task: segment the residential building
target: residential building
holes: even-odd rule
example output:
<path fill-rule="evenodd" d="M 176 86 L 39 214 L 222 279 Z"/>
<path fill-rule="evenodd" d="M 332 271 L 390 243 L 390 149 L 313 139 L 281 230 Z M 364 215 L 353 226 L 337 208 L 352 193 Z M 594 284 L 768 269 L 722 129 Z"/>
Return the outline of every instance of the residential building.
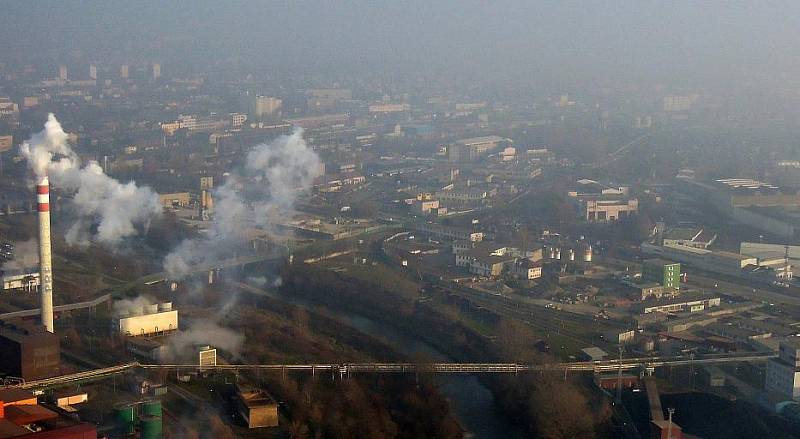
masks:
<path fill-rule="evenodd" d="M 380 113 L 384 114 L 391 113 L 396 113 L 405 112 L 410 110 L 409 104 L 401 103 L 395 104 L 375 104 L 369 105 L 368 109 L 370 113 Z"/>
<path fill-rule="evenodd" d="M 662 259 L 649 259 L 644 261 L 643 260 L 642 279 L 644 281 L 655 282 L 660 284 L 666 289 L 680 289 L 680 278 L 681 272 L 680 263 L 669 261 Z"/>
<path fill-rule="evenodd" d="M 6 152 L 10 150 L 12 148 L 13 144 L 13 137 L 10 135 L 0 135 L 0 153 Z"/>
<path fill-rule="evenodd" d="M 265 116 L 276 114 L 283 104 L 281 99 L 269 96 L 254 96 L 252 112 L 255 120 L 260 120 Z"/>
<path fill-rule="evenodd" d="M 185 207 L 189 205 L 191 198 L 189 192 L 179 192 L 177 193 L 171 193 L 159 194 L 159 199 L 161 203 L 164 208 L 179 207 Z"/>
<path fill-rule="evenodd" d="M 247 114 L 241 113 L 231 113 L 229 114 L 230 118 L 231 127 L 235 128 L 239 128 L 243 126 L 245 123 L 247 119 Z"/>

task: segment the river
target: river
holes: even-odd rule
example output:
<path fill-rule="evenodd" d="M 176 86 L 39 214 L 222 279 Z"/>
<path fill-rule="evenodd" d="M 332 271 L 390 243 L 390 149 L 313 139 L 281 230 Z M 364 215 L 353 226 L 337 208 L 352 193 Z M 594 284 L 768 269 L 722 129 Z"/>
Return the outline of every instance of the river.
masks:
<path fill-rule="evenodd" d="M 439 390 L 449 401 L 454 415 L 459 423 L 466 432 L 465 437 L 495 439 L 513 439 L 526 437 L 522 430 L 513 424 L 496 409 L 492 393 L 473 375 L 451 374 L 437 377 L 440 384 Z M 326 307 L 326 314 L 361 332 L 384 342 L 398 352 L 408 357 L 413 358 L 421 355 L 434 361 L 448 362 L 453 360 L 427 343 L 419 339 L 399 332 L 391 326 L 360 315 Z M 290 303 L 315 313 L 318 305 L 299 298 L 286 296 L 269 290 L 266 295 L 272 298 Z"/>

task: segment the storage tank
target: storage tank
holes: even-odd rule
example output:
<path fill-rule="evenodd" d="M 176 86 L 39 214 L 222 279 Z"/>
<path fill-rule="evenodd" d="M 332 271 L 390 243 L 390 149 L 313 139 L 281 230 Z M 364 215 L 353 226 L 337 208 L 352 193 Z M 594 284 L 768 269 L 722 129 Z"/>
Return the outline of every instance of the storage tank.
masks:
<path fill-rule="evenodd" d="M 561 250 L 558 248 L 556 248 L 555 251 L 555 257 L 554 259 L 560 260 L 561 258 Z"/>
<path fill-rule="evenodd" d="M 575 253 L 574 249 L 569 249 L 568 252 L 569 261 L 575 261 Z"/>
<path fill-rule="evenodd" d="M 131 434 L 134 432 L 135 422 L 135 406 L 130 404 L 127 404 L 118 406 L 114 409 L 115 413 L 114 417 L 117 423 L 122 431 L 127 434 Z"/>
<path fill-rule="evenodd" d="M 140 406 L 140 416 L 148 415 L 152 416 L 161 417 L 162 415 L 162 405 L 161 401 L 157 399 L 154 399 L 143 402 Z"/>
<path fill-rule="evenodd" d="M 162 439 L 162 419 L 160 416 L 144 415 L 139 416 L 140 426 L 140 439 Z"/>
<path fill-rule="evenodd" d="M 172 309 L 172 302 L 164 302 L 159 305 L 159 311 L 164 312 L 173 310 Z"/>

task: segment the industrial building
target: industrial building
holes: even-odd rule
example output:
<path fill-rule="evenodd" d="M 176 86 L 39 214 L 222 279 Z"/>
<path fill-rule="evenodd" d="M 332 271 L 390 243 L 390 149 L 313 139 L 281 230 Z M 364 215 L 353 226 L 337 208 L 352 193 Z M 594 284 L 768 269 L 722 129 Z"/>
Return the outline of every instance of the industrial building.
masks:
<path fill-rule="evenodd" d="M 511 140 L 499 136 L 494 135 L 464 139 L 458 141 L 451 145 L 447 149 L 448 155 L 448 159 L 453 162 L 469 162 L 474 161 L 486 155 L 490 152 L 498 148 L 501 144 L 506 145 L 510 144 Z"/>
<path fill-rule="evenodd" d="M 777 276 L 781 279 L 791 279 L 793 275 L 792 267 L 800 266 L 800 246 L 792 246 L 776 244 L 747 242 L 740 242 L 740 253 L 746 255 L 757 258 L 759 266 L 764 266 L 769 267 L 775 270 Z"/>
<path fill-rule="evenodd" d="M 701 198 L 738 223 L 744 224 L 766 233 L 785 238 L 795 238 L 800 230 L 796 226 L 800 217 L 800 195 L 796 191 L 779 187 L 771 184 L 749 179 L 729 178 L 716 180 L 712 182 L 702 182 L 681 177 L 679 187 L 692 197 Z"/>
<path fill-rule="evenodd" d="M 36 396 L 30 391 L 17 388 L 0 389 L 0 439 L 14 438 L 27 439 L 97 439 L 96 425 L 88 423 L 82 423 L 67 415 L 66 411 L 55 407 L 51 408 L 39 405 Z"/>
<path fill-rule="evenodd" d="M 518 278 L 529 280 L 541 277 L 542 271 L 541 261 L 543 254 L 541 245 L 537 244 L 528 249 L 521 249 L 489 241 L 476 242 L 470 241 L 458 241 L 453 243 L 453 252 L 455 256 L 455 263 L 457 267 L 467 268 L 470 273 L 484 277 L 499 277 L 505 269 Z"/>
<path fill-rule="evenodd" d="M 642 302 L 641 308 L 644 314 L 654 313 L 658 312 L 663 313 L 692 312 L 699 312 L 708 308 L 720 306 L 721 302 L 720 297 L 710 296 L 682 296 L 678 298 L 671 298 Z"/>
<path fill-rule="evenodd" d="M 576 182 L 575 188 L 566 194 L 574 200 L 579 210 L 579 216 L 588 222 L 612 222 L 638 213 L 638 199 L 629 195 L 629 187 L 613 187 L 593 180 L 581 179 Z"/>
<path fill-rule="evenodd" d="M 702 226 L 688 225 L 681 225 L 667 228 L 661 223 L 656 226 L 657 241 L 659 245 L 678 245 L 691 247 L 695 248 L 706 249 L 716 241 L 717 234 L 707 231 Z"/>
<path fill-rule="evenodd" d="M 40 379 L 58 375 L 60 368 L 60 345 L 58 337 L 41 326 L 20 326 L 4 322 L 0 322 L 0 370 L 4 375 L 31 380 Z"/>
<path fill-rule="evenodd" d="M 178 329 L 178 311 L 172 308 L 172 302 L 164 302 L 166 303 L 148 305 L 142 308 L 134 309 L 121 313 L 115 321 L 114 328 L 115 332 L 128 336 L 142 336 L 162 333 Z"/>
<path fill-rule="evenodd" d="M 40 276 L 38 271 L 25 270 L 20 272 L 2 272 L 2 291 L 11 291 L 16 290 L 28 292 L 33 291 L 37 291 L 40 284 Z"/>
<path fill-rule="evenodd" d="M 732 219 L 741 224 L 747 225 L 765 233 L 783 238 L 790 239 L 797 237 L 800 230 L 797 225 L 800 221 L 800 208 L 776 207 L 735 207 L 732 212 Z"/>
<path fill-rule="evenodd" d="M 217 350 L 208 345 L 198 346 L 196 350 L 197 354 L 198 364 L 201 366 L 217 366 Z"/>
<path fill-rule="evenodd" d="M 765 270 L 772 279 L 779 279 L 787 275 L 785 264 L 780 264 L 773 260 L 759 260 L 759 258 L 744 254 L 722 251 L 713 251 L 682 245 L 656 245 L 645 242 L 641 246 L 642 253 L 681 262 L 705 271 L 755 279 L 766 279 Z"/>
<path fill-rule="evenodd" d="M 138 431 L 137 437 L 144 439 L 159 439 L 163 437 L 163 410 L 161 401 L 157 399 L 153 399 L 132 403 L 120 404 L 114 408 L 114 416 L 117 426 L 116 432 L 118 437 L 131 437 Z"/>
<path fill-rule="evenodd" d="M 582 348 L 579 357 L 581 360 L 592 361 L 601 361 L 609 357 L 609 354 L 600 348 L 593 346 L 592 347 Z"/>
<path fill-rule="evenodd" d="M 262 390 L 253 388 L 243 384 L 237 384 L 237 409 L 249 428 L 273 427 L 278 426 L 278 411 L 277 404 L 269 394 Z"/>
<path fill-rule="evenodd" d="M 128 351 L 136 357 L 151 361 L 155 363 L 163 363 L 168 357 L 168 349 L 166 345 L 156 340 L 145 337 L 131 337 L 126 340 L 126 347 Z"/>
<path fill-rule="evenodd" d="M 660 298 L 665 294 L 665 288 L 660 283 L 654 282 L 641 282 L 643 283 L 626 282 L 625 284 L 630 292 L 629 296 L 633 299 L 642 301 L 648 299 L 649 297 Z"/>
<path fill-rule="evenodd" d="M 765 389 L 775 394 L 788 399 L 800 400 L 800 341 L 796 338 L 790 338 L 785 341 L 780 342 L 778 356 L 770 359 L 767 366 Z"/>
<path fill-rule="evenodd" d="M 426 234 L 433 238 L 451 241 L 459 240 L 464 241 L 479 242 L 484 239 L 484 233 L 457 227 L 452 227 L 443 225 L 423 223 L 423 224 L 415 224 L 415 230 L 421 233 Z"/>

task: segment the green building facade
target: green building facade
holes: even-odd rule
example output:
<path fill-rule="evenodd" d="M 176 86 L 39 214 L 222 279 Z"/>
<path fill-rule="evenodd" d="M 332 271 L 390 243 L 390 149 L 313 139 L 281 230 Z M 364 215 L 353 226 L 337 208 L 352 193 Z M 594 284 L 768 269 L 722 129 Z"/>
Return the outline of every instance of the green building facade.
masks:
<path fill-rule="evenodd" d="M 659 259 L 650 259 L 643 262 L 642 279 L 645 281 L 656 282 L 660 284 L 666 289 L 680 289 L 680 278 L 681 274 L 680 263 Z"/>

